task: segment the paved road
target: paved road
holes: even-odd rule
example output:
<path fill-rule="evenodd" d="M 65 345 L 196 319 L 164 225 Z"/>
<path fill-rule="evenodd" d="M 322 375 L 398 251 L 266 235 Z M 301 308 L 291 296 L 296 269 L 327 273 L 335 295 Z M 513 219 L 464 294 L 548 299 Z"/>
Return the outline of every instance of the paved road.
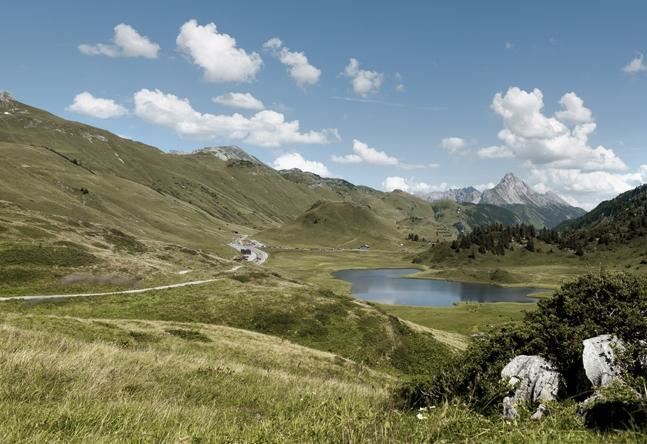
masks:
<path fill-rule="evenodd" d="M 89 297 L 114 295 L 135 294 L 168 289 L 199 285 L 214 282 L 223 278 L 212 278 L 214 279 L 201 280 L 174 284 L 140 289 L 129 290 L 108 292 L 94 293 L 67 294 L 53 295 L 40 295 L 18 296 L 14 296 L 0 297 L 0 302 L 4 301 L 19 300 L 38 300 L 57 299 L 68 298 Z M 242 267 L 240 266 L 236 266 L 226 272 L 233 272 Z"/>
<path fill-rule="evenodd" d="M 258 242 L 254 240 L 247 241 L 248 235 L 237 237 L 229 246 L 235 249 L 240 252 L 241 250 L 246 249 L 250 250 L 252 252 L 247 256 L 247 260 L 258 265 L 262 265 L 269 257 L 268 253 L 259 248 L 263 245 Z"/>

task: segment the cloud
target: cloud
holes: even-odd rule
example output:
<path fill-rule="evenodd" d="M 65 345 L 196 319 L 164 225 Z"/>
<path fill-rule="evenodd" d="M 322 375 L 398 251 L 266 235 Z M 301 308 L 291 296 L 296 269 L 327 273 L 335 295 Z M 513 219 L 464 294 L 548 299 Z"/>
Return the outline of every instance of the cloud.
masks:
<path fill-rule="evenodd" d="M 485 159 L 494 159 L 513 158 L 514 154 L 508 147 L 504 146 L 491 146 L 479 149 L 477 152 L 478 157 Z"/>
<path fill-rule="evenodd" d="M 513 43 L 508 41 L 509 42 L 506 42 L 504 46 L 505 46 L 505 49 L 509 49 L 508 50 L 513 48 L 514 46 L 514 44 Z"/>
<path fill-rule="evenodd" d="M 396 92 L 401 93 L 405 92 L 405 86 L 403 82 L 403 78 L 401 74 L 398 72 L 395 73 L 395 78 L 397 82 L 396 86 L 395 88 Z"/>
<path fill-rule="evenodd" d="M 353 153 L 342 156 L 332 156 L 332 160 L 337 163 L 348 164 L 366 163 L 374 165 L 398 165 L 399 161 L 397 158 L 390 156 L 386 153 L 370 147 L 360 140 L 354 139 L 353 142 Z"/>
<path fill-rule="evenodd" d="M 555 113 L 556 118 L 562 121 L 578 124 L 593 122 L 591 110 L 585 107 L 582 99 L 577 96 L 573 91 L 562 96 L 559 103 L 561 104 L 564 109 Z"/>
<path fill-rule="evenodd" d="M 318 83 L 321 73 L 319 69 L 309 63 L 308 59 L 303 52 L 294 52 L 285 47 L 280 39 L 275 37 L 267 41 L 263 46 L 267 50 L 275 57 L 279 59 L 281 63 L 289 67 L 289 72 L 291 76 L 296 82 L 299 87 L 303 88 L 307 85 L 313 85 Z"/>
<path fill-rule="evenodd" d="M 590 209 L 602 199 L 607 199 L 635 187 L 647 179 L 647 166 L 635 172 L 627 172 L 628 168 L 624 161 L 611 149 L 600 145 L 593 147 L 588 140 L 597 127 L 591 111 L 574 92 L 564 93 L 559 102 L 561 108 L 551 116 L 544 113 L 543 94 L 538 88 L 528 92 L 512 86 L 505 94 L 497 93 L 492 102 L 492 109 L 502 117 L 503 129 L 497 134 L 503 145 L 480 149 L 477 154 L 483 158 L 513 157 L 521 161 L 530 169 L 535 188 L 544 191 L 553 190 L 572 204 Z"/>
<path fill-rule="evenodd" d="M 306 172 L 310 172 L 323 177 L 334 177 L 334 176 L 323 163 L 316 161 L 305 160 L 302 155 L 298 153 L 287 153 L 280 156 L 274 160 L 272 165 L 275 169 L 280 170 L 292 169 L 296 168 Z"/>
<path fill-rule="evenodd" d="M 212 99 L 215 102 L 225 106 L 250 110 L 263 110 L 265 107 L 262 101 L 256 98 L 251 93 L 240 93 L 230 92 L 216 97 Z"/>
<path fill-rule="evenodd" d="M 183 24 L 177 37 L 176 42 L 179 50 L 190 58 L 193 63 L 201 67 L 204 72 L 204 80 L 211 82 L 250 82 L 254 80 L 263 63 L 261 57 L 255 51 L 249 54 L 243 49 L 238 47 L 235 39 L 227 34 L 219 33 L 215 24 L 211 23 L 201 27 L 194 18 Z"/>
<path fill-rule="evenodd" d="M 639 186 L 647 181 L 647 165 L 642 165 L 636 172 L 620 174 L 603 171 L 583 171 L 579 169 L 562 169 L 548 168 L 531 170 L 531 179 L 537 183 L 534 187 L 539 190 L 555 190 L 573 205 L 589 210 L 596 206 L 602 200 L 611 199 L 619 194 Z"/>
<path fill-rule="evenodd" d="M 278 147 L 284 144 L 324 144 L 340 141 L 337 129 L 329 129 L 318 131 L 301 132 L 299 120 L 286 121 L 284 115 L 278 112 L 270 110 L 260 111 L 249 118 L 237 113 L 230 115 L 218 115 L 207 113 L 201 113 L 193 109 L 188 99 L 181 99 L 174 95 L 165 93 L 159 90 L 143 89 L 134 94 L 135 114 L 148 122 L 167 127 L 171 129 L 181 136 L 186 136 L 204 140 L 222 139 L 239 140 L 254 145 L 265 147 Z"/>
<path fill-rule="evenodd" d="M 344 74 L 351 79 L 353 90 L 356 94 L 362 97 L 366 97 L 370 95 L 378 93 L 384 80 L 384 75 L 376 71 L 372 71 L 359 69 L 359 63 L 355 58 L 351 58 L 345 69 Z"/>
<path fill-rule="evenodd" d="M 423 182 L 419 182 L 412 179 L 408 179 L 398 176 L 388 176 L 382 183 L 383 190 L 389 191 L 400 190 L 414 194 L 426 193 L 436 191 L 444 191 L 450 188 L 446 182 L 439 185 L 434 185 Z"/>
<path fill-rule="evenodd" d="M 591 112 L 583 105 L 583 101 L 574 93 L 565 94 L 560 101 L 563 109 L 552 116 L 546 116 L 542 111 L 544 105 L 542 92 L 538 89 L 528 92 L 512 86 L 505 94 L 497 92 L 490 107 L 503 118 L 503 129 L 499 132 L 498 137 L 517 159 L 527 162 L 531 166 L 542 166 L 554 168 L 576 168 L 584 170 L 622 171 L 627 169 L 626 165 L 612 150 L 600 145 L 594 148 L 589 145 L 589 138 L 596 128 L 596 123 L 592 121 Z"/>
<path fill-rule="evenodd" d="M 441 139 L 441 147 L 445 150 L 452 154 L 456 154 L 462 152 L 467 146 L 467 142 L 463 138 L 457 137 L 449 137 Z"/>
<path fill-rule="evenodd" d="M 101 55 L 112 57 L 142 57 L 152 59 L 157 58 L 160 48 L 159 44 L 152 42 L 148 37 L 140 35 L 134 28 L 129 25 L 123 23 L 114 27 L 113 44 L 105 44 L 101 43 L 93 45 L 87 44 L 81 44 L 78 48 L 81 53 L 92 56 Z"/>
<path fill-rule="evenodd" d="M 626 65 L 623 67 L 623 71 L 628 74 L 635 74 L 641 72 L 647 71 L 647 66 L 644 62 L 644 54 L 640 53 Z"/>
<path fill-rule="evenodd" d="M 125 107 L 116 103 L 113 99 L 98 98 L 86 91 L 76 95 L 72 104 L 65 110 L 92 117 L 104 119 L 120 117 L 125 115 L 129 112 Z"/>

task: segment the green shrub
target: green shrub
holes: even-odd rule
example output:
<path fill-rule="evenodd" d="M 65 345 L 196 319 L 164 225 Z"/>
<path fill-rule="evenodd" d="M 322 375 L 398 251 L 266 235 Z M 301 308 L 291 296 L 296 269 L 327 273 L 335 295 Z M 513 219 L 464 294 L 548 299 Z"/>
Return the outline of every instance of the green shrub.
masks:
<path fill-rule="evenodd" d="M 589 274 L 563 286 L 552 298 L 540 301 L 537 310 L 527 313 L 523 323 L 501 329 L 472 343 L 464 355 L 448 362 L 444 369 L 435 375 L 422 375 L 401 385 L 395 393 L 401 404 L 408 407 L 415 407 L 426 403 L 433 404 L 444 400 L 457 398 L 480 411 L 489 412 L 493 406 L 498 406 L 505 393 L 505 388 L 501 386 L 500 371 L 514 357 L 521 354 L 540 355 L 552 362 L 566 379 L 567 396 L 583 397 L 587 395 L 588 384 L 583 373 L 581 358 L 584 339 L 603 334 L 615 334 L 629 345 L 627 355 L 623 358 L 630 373 L 625 379 L 638 390 L 645 386 L 645 369 L 640 367 L 638 356 L 639 348 L 635 344 L 647 338 L 647 278 L 626 274 L 602 274 L 598 275 Z"/>

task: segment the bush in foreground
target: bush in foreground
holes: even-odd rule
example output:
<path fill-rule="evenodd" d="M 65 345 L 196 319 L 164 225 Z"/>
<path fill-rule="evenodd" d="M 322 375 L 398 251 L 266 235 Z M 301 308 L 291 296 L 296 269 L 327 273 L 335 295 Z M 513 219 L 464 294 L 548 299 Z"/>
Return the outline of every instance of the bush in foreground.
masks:
<path fill-rule="evenodd" d="M 420 375 L 405 382 L 397 390 L 396 397 L 402 406 L 414 408 L 435 404 L 447 400 L 459 400 L 482 412 L 498 411 L 502 399 L 506 392 L 500 381 L 500 371 L 514 357 L 521 354 L 540 355 L 555 364 L 566 380 L 567 396 L 579 399 L 585 397 L 591 391 L 582 369 L 582 340 L 602 334 L 616 335 L 628 345 L 628 351 L 623 357 L 627 370 L 626 381 L 640 392 L 647 385 L 646 370 L 640 362 L 638 343 L 647 339 L 647 278 L 626 274 L 589 274 L 565 285 L 550 299 L 539 301 L 537 311 L 529 312 L 521 324 L 502 329 L 473 343 L 464 355 L 455 359 L 439 372 L 433 375 Z"/>

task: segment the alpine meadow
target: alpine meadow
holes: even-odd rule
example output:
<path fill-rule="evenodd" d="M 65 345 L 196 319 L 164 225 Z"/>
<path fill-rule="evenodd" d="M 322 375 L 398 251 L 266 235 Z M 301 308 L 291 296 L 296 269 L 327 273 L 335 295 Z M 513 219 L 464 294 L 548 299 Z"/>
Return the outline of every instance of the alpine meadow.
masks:
<path fill-rule="evenodd" d="M 0 440 L 7 443 L 647 443 L 647 168 L 646 145 L 647 33 L 643 24 L 647 6 L 635 0 L 529 4 L 514 2 L 331 2 L 307 4 L 293 1 L 230 3 L 199 1 L 182 3 L 46 1 L 4 5 L 0 41 Z"/>

